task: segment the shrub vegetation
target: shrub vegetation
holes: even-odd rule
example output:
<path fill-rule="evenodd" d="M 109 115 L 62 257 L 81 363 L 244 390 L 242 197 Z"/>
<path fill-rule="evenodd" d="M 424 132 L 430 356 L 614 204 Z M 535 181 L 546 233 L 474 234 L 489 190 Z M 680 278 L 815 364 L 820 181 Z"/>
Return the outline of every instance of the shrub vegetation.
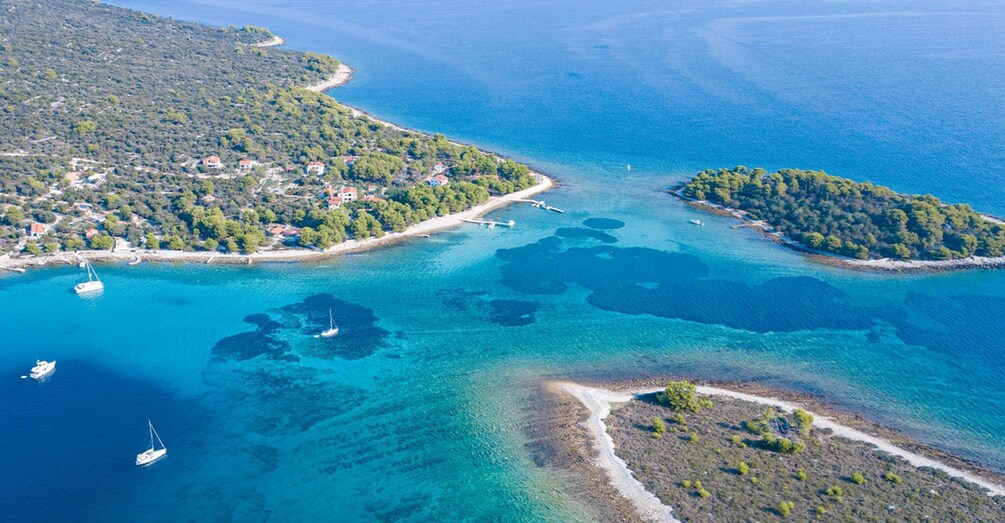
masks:
<path fill-rule="evenodd" d="M 674 516 L 681 521 L 702 522 L 735 521 L 771 521 L 784 517 L 799 521 L 1001 521 L 1005 510 L 1005 498 L 989 498 L 979 487 L 928 468 L 916 468 L 865 443 L 844 439 L 810 424 L 808 413 L 783 413 L 776 409 L 766 409 L 761 405 L 725 397 L 715 399 L 715 409 L 688 410 L 688 433 L 658 441 L 651 436 L 655 418 L 663 419 L 676 412 L 668 403 L 657 401 L 655 394 L 614 409 L 606 422 L 618 455 L 627 462 L 637 478 L 664 503 L 673 507 Z M 755 444 L 739 446 L 732 440 L 744 422 L 759 421 Z M 794 447 L 801 443 L 801 452 L 778 452 L 759 443 L 765 441 L 779 442 L 784 439 Z M 678 383 L 673 390 L 684 391 L 684 407 L 707 398 Z M 702 434 L 692 443 L 689 434 Z"/>

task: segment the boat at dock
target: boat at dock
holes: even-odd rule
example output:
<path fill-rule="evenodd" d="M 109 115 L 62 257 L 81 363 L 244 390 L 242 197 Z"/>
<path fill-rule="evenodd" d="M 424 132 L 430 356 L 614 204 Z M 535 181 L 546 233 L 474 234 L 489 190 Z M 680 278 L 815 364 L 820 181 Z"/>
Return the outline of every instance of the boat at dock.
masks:
<path fill-rule="evenodd" d="M 155 430 L 150 420 L 148 420 L 149 431 L 150 435 L 150 448 L 142 453 L 137 454 L 135 462 L 137 466 L 147 466 L 165 457 L 167 453 L 166 447 Z M 159 449 L 155 448 L 154 439 L 155 437 L 161 448 Z"/>
<path fill-rule="evenodd" d="M 56 361 L 49 362 L 42 360 L 36 360 L 36 365 L 31 370 L 29 375 L 32 379 L 39 380 L 48 376 L 56 369 Z"/>
<path fill-rule="evenodd" d="M 85 260 L 83 263 L 88 275 L 88 281 L 79 283 L 73 287 L 75 292 L 77 295 L 90 294 L 103 291 L 104 286 L 98 277 L 95 271 L 89 262 Z"/>
<path fill-rule="evenodd" d="M 702 226 L 704 225 L 704 223 L 697 219 L 693 219 L 689 222 L 695 225 Z"/>

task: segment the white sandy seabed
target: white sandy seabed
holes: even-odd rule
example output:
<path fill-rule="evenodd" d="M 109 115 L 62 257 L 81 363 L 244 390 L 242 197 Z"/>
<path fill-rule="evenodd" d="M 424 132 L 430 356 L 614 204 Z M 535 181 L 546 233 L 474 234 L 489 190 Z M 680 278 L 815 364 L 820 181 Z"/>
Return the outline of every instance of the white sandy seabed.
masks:
<path fill-rule="evenodd" d="M 620 392 L 563 382 L 557 384 L 560 389 L 580 401 L 591 413 L 585 424 L 594 440 L 595 464 L 605 470 L 613 487 L 634 505 L 640 516 L 645 520 L 677 522 L 671 513 L 672 508 L 664 504 L 637 480 L 625 462 L 615 454 L 615 446 L 604 421 L 610 412 L 612 404 L 628 402 L 639 395 L 655 393 L 661 388 Z M 830 419 L 811 412 L 815 419 L 814 424 L 818 427 L 832 430 L 834 435 L 875 445 L 878 450 L 900 457 L 917 467 L 928 467 L 937 469 L 985 488 L 989 496 L 1005 495 L 1005 488 L 976 475 L 950 466 L 916 453 L 905 450 L 885 440 L 837 423 Z M 729 397 L 750 402 L 774 406 L 786 412 L 791 412 L 799 406 L 772 398 L 752 395 L 714 387 L 698 386 L 696 391 L 700 394 Z"/>

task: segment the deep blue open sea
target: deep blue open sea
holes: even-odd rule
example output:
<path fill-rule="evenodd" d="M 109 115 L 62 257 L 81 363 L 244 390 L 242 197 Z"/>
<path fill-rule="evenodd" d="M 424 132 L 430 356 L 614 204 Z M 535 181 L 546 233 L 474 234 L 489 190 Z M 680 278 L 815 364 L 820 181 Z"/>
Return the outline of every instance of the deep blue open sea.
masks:
<path fill-rule="evenodd" d="M 719 217 L 703 215 L 664 194 L 670 184 L 704 168 L 736 165 L 810 168 L 973 204 L 978 210 L 1005 215 L 1005 3 L 942 1 L 509 0 L 505 1 L 112 0 L 121 5 L 208 24 L 268 26 L 296 49 L 329 52 L 358 70 L 352 82 L 331 95 L 384 118 L 511 155 L 559 177 L 563 185 L 545 196 L 563 215 L 519 205 L 492 214 L 518 223 L 514 231 L 463 227 L 388 248 L 316 264 L 231 267 L 184 265 L 98 266 L 108 290 L 95 299 L 79 299 L 69 289 L 82 276 L 77 268 L 54 268 L 0 278 L 0 521 L 295 521 L 594 520 L 540 444 L 540 382 L 681 374 L 719 380 L 742 379 L 811 392 L 927 442 L 1005 472 L 1005 270 L 903 275 L 856 273 L 815 264 Z M 151 418 L 170 450 L 168 459 L 141 471 L 131 462 L 146 445 L 146 419 Z M 36 357 L 58 360 L 58 371 L 44 384 L 21 379 Z M 310 337 L 325 324 L 331 307 L 344 333 L 330 341 Z"/>

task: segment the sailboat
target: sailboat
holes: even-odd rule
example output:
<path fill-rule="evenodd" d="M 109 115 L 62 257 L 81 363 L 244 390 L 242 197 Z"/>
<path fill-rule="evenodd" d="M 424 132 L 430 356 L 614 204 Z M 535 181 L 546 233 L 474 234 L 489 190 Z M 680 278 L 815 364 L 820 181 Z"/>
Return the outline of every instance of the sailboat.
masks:
<path fill-rule="evenodd" d="M 151 421 L 148 419 L 148 423 L 150 435 L 150 449 L 136 455 L 136 466 L 147 466 L 161 459 L 166 456 L 167 450 L 153 426 Z M 155 437 L 160 445 L 161 449 L 156 449 L 154 442 Z"/>
<path fill-rule="evenodd" d="M 339 333 L 339 329 L 334 323 L 331 308 L 329 312 L 330 320 L 330 327 L 326 330 L 321 333 L 320 336 L 325 338 L 329 337 L 333 337 Z"/>
<path fill-rule="evenodd" d="M 79 295 L 93 293 L 103 291 L 104 285 L 97 276 L 96 272 L 88 261 L 84 260 L 83 263 L 88 275 L 88 281 L 79 283 L 74 286 L 75 293 Z"/>

